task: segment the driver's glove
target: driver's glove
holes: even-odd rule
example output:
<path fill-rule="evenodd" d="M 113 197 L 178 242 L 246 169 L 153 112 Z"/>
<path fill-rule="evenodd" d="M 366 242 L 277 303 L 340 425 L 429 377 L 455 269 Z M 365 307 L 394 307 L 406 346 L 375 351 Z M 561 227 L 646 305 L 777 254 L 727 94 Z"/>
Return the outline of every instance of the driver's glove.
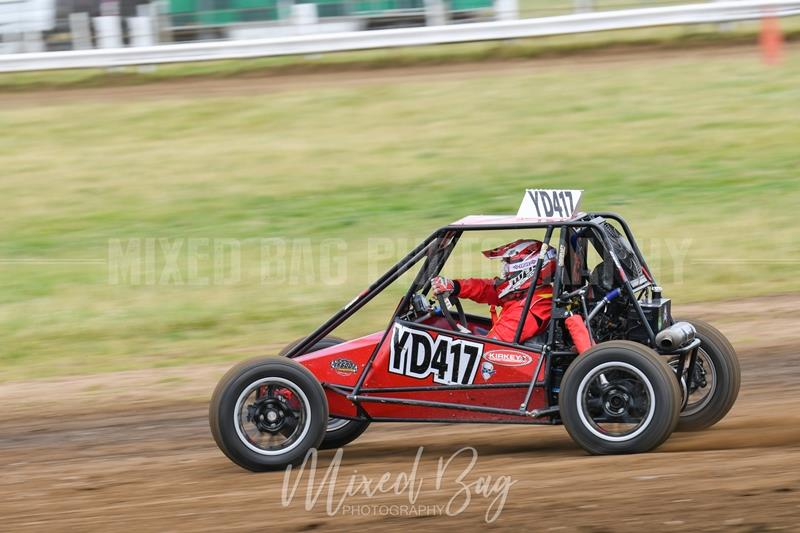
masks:
<path fill-rule="evenodd" d="M 455 289 L 455 283 L 451 280 L 445 277 L 441 276 L 431 278 L 431 285 L 434 295 L 444 294 L 447 293 L 447 294 L 452 293 Z"/>

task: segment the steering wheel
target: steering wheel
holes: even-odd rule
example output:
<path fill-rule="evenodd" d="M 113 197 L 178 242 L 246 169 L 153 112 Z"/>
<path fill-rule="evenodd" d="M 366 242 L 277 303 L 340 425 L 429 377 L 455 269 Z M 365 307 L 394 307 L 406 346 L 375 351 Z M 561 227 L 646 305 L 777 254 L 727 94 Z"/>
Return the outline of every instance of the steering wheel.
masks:
<path fill-rule="evenodd" d="M 441 293 L 436 296 L 438 302 L 443 316 L 446 320 L 453 331 L 464 333 L 469 333 L 467 322 L 462 305 L 458 297 L 451 295 L 449 297 L 451 303 L 456 307 L 458 315 L 458 322 L 456 322 L 446 304 L 445 298 L 445 294 Z"/>

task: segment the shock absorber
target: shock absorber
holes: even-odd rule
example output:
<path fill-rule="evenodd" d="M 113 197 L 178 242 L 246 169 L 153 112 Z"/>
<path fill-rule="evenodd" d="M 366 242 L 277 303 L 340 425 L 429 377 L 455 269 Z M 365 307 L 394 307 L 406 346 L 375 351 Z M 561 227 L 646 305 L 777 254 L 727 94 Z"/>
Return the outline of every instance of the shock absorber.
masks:
<path fill-rule="evenodd" d="M 589 332 L 583 319 L 580 315 L 572 314 L 565 319 L 565 324 L 574 343 L 579 355 L 589 349 L 592 345 L 592 341 Z"/>

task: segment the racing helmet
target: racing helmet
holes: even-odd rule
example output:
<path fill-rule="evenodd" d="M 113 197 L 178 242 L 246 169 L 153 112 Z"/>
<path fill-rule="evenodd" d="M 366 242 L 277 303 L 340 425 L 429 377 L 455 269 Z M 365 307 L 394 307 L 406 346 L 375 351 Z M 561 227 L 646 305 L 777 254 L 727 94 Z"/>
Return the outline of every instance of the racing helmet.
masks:
<path fill-rule="evenodd" d="M 493 249 L 482 251 L 483 255 L 488 259 L 501 259 L 501 274 L 497 279 L 497 289 L 499 299 L 514 293 L 520 293 L 530 287 L 537 261 L 542 253 L 543 243 L 538 240 L 520 239 Z M 551 278 L 555 269 L 555 250 L 548 246 L 544 253 L 541 269 L 539 275 L 538 284 Z"/>

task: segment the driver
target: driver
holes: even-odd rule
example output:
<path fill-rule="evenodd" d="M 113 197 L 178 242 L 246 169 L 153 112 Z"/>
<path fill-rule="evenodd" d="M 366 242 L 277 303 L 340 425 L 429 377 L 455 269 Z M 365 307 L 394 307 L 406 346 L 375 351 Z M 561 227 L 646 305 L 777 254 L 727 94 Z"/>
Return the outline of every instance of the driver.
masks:
<path fill-rule="evenodd" d="M 497 248 L 483 251 L 483 255 L 490 259 L 500 259 L 502 263 L 501 277 L 491 279 L 481 279 L 475 278 L 451 280 L 445 277 L 439 276 L 430 279 L 434 295 L 447 293 L 455 296 L 490 305 L 492 328 L 485 336 L 507 342 L 513 342 L 519 322 L 522 316 L 526 297 L 543 244 L 540 240 L 526 240 L 520 239 Z M 521 343 L 543 332 L 551 316 L 552 287 L 549 283 L 555 270 L 555 250 L 549 246 L 544 253 L 540 274 L 537 283 L 539 287 L 535 290 L 521 336 Z"/>

